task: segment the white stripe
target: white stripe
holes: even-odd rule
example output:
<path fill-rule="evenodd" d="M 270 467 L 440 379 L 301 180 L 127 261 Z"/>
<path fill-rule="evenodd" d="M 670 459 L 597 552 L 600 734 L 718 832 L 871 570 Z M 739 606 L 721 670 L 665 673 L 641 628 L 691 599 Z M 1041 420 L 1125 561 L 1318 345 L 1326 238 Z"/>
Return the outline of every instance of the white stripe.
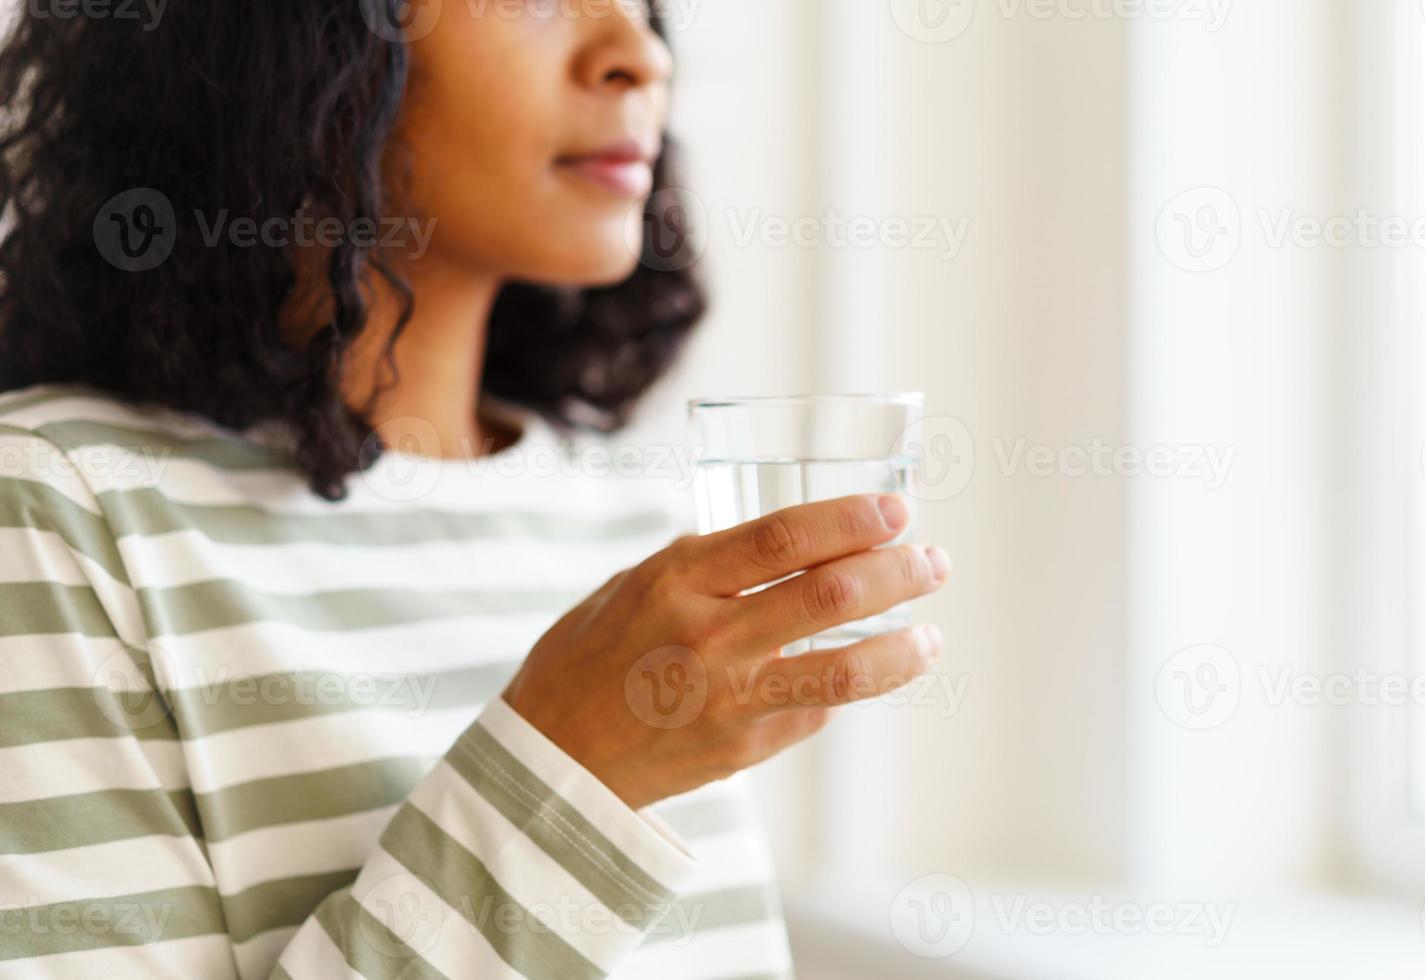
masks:
<path fill-rule="evenodd" d="M 572 804 L 616 847 L 635 860 L 653 877 L 671 891 L 678 891 L 693 867 L 693 861 L 678 836 L 650 810 L 634 811 L 595 776 L 570 757 L 499 698 L 494 698 L 481 713 L 480 722 L 505 748 L 543 781 Z"/>
<path fill-rule="evenodd" d="M 147 633 L 144 613 L 136 591 L 130 586 L 114 578 L 109 572 L 87 555 L 80 552 L 73 552 L 74 557 L 88 580 L 115 633 L 136 647 L 143 647 Z"/>
<path fill-rule="evenodd" d="M 11 908 L 76 901 L 91 901 L 145 892 L 196 886 L 214 886 L 213 875 L 194 839 L 158 835 L 39 853 L 0 856 L 0 907 Z"/>
<path fill-rule="evenodd" d="M 449 906 L 421 879 L 384 850 L 378 848 L 354 885 L 352 893 L 366 909 L 436 968 L 449 977 L 472 977 L 481 980 L 521 980 L 520 975 L 502 960 L 484 936 L 457 910 Z M 480 914 L 480 908 L 471 907 L 472 914 Z M 498 921 L 492 916 L 491 922 L 498 928 Z"/>
<path fill-rule="evenodd" d="M 575 909 L 602 911 L 607 908 L 572 875 L 478 793 L 444 762 L 411 795 L 410 802 L 478 859 L 517 903 L 532 913 L 547 918 L 549 909 L 562 900 Z M 608 973 L 623 957 L 631 938 L 610 928 L 601 934 L 586 930 L 570 934 L 557 928 L 558 919 L 548 923 L 573 947 Z M 610 862 L 606 857 L 591 855 L 593 862 L 603 867 Z M 613 911 L 596 917 L 601 923 L 613 919 Z M 570 839 L 565 842 L 571 847 L 583 846 Z"/>
<path fill-rule="evenodd" d="M 335 944 L 315 917 L 306 921 L 283 953 L 279 961 L 284 970 L 296 980 L 366 980 L 348 965 L 342 952 Z"/>
<path fill-rule="evenodd" d="M 642 447 L 637 458 L 648 473 L 626 472 L 630 462 L 617 454 L 623 445 L 617 436 L 583 431 L 570 437 L 579 463 L 573 465 L 550 452 L 561 439 L 534 411 L 510 406 L 525 434 L 516 451 L 496 459 L 452 459 L 420 463 L 439 462 L 440 480 L 428 493 L 414 500 L 402 494 L 408 489 L 390 481 L 402 473 L 396 454 L 387 453 L 372 472 L 352 474 L 347 499 L 331 503 L 311 495 L 301 475 L 286 469 L 224 471 L 200 461 L 173 457 L 135 460 L 133 449 L 114 444 L 106 456 L 103 444 L 83 448 L 90 486 L 97 492 L 155 485 L 174 501 L 196 504 L 245 504 L 278 513 L 390 512 L 416 505 L 472 513 L 543 507 L 558 513 L 578 513 L 609 518 L 658 506 L 670 513 L 679 524 L 686 524 L 685 503 L 688 460 L 672 455 L 669 447 Z M 99 422 L 172 436 L 181 441 L 209 438 L 236 439 L 239 435 L 195 414 L 146 407 L 139 410 L 102 394 L 69 396 L 6 412 L 0 402 L 0 423 L 22 428 L 66 421 Z"/>
<path fill-rule="evenodd" d="M 55 532 L 33 528 L 0 528 L 0 554 L 6 555 L 6 562 L 0 568 L 0 584 L 16 583 L 47 582 L 68 586 L 83 586 L 89 583 L 75 559 L 73 551 Z"/>
<path fill-rule="evenodd" d="M 181 744 L 176 741 L 139 741 L 123 738 L 88 738 L 39 743 L 0 749 L 0 804 L 35 800 L 115 789 L 182 789 L 188 785 Z"/>
<path fill-rule="evenodd" d="M 652 510 L 667 513 L 670 504 L 669 483 L 617 476 L 538 474 L 534 472 L 499 472 L 500 462 L 478 459 L 444 460 L 441 472 L 428 483 L 413 483 L 407 488 L 390 485 L 377 474 L 356 472 L 347 479 L 348 498 L 331 502 L 312 494 L 302 474 L 290 469 L 226 470 L 198 459 L 174 456 L 148 467 L 133 462 L 131 449 L 98 445 L 85 448 L 85 474 L 94 494 L 143 488 L 155 488 L 170 501 L 195 506 L 245 506 L 275 515 L 389 514 L 410 512 L 414 506 L 470 515 L 541 511 L 606 522 Z M 543 466 L 542 457 L 531 447 L 531 466 Z"/>
<path fill-rule="evenodd" d="M 0 974 L 7 980 L 114 980 L 118 978 L 142 978 L 152 980 L 236 980 L 228 936 L 214 934 L 139 946 L 117 946 L 98 949 L 55 954 L 31 959 L 0 961 Z"/>
<path fill-rule="evenodd" d="M 0 529 L 0 554 L 6 557 L 0 568 L 0 584 L 34 582 L 48 582 L 71 587 L 90 586 L 118 636 L 140 643 L 145 634 L 143 613 L 134 589 L 113 577 L 107 569 L 86 554 L 71 548 L 57 532 L 27 528 Z"/>
<path fill-rule="evenodd" d="M 398 806 L 393 805 L 338 817 L 265 827 L 243 833 L 223 841 L 208 843 L 209 859 L 221 893 L 226 896 L 235 894 L 255 885 L 283 878 L 322 874 L 360 868 Z"/>
<path fill-rule="evenodd" d="M 156 639 L 172 668 L 177 688 L 201 687 L 226 678 L 306 671 L 347 675 L 431 674 L 489 665 L 510 665 L 510 674 L 541 634 L 553 624 L 554 616 L 548 611 L 535 613 L 483 614 L 341 631 L 312 631 L 297 625 L 275 621 L 250 622 L 191 634 L 161 636 Z"/>
<path fill-rule="evenodd" d="M 102 394 L 73 394 L 53 398 L 24 408 L 6 409 L 4 402 L 0 400 L 0 424 L 24 428 L 36 428 L 51 423 L 71 421 L 92 422 L 128 428 L 162 431 L 183 439 L 207 438 L 225 431 L 200 416 L 147 406 L 139 408 Z M 34 393 L 46 388 L 58 390 L 50 386 L 39 386 Z"/>
<path fill-rule="evenodd" d="M 23 435 L 0 431 L 0 477 L 15 478 L 39 483 L 59 493 L 82 510 L 98 515 L 100 511 L 92 491 L 81 477 L 78 466 L 61 450 L 37 435 Z M 0 419 L 0 424 L 6 424 L 4 419 Z"/>
<path fill-rule="evenodd" d="M 66 687 L 90 687 L 107 659 L 125 648 L 121 641 L 106 637 L 89 637 L 74 633 L 60 634 L 37 634 L 0 637 L 0 694 L 6 694 Z M 117 671 L 109 688 L 114 691 L 148 689 L 148 685 L 138 676 L 130 677 L 127 671 Z"/>
<path fill-rule="evenodd" d="M 670 939 L 638 947 L 615 975 L 616 980 L 666 980 L 672 976 L 682 980 L 703 980 L 757 974 L 773 974 L 787 969 L 792 965 L 781 920 L 766 920 L 755 923 L 698 933 L 687 939 Z"/>
<path fill-rule="evenodd" d="M 213 541 L 194 529 L 147 537 L 128 536 L 120 541 L 121 554 L 135 588 L 169 588 L 212 579 L 217 569 L 227 578 L 259 584 L 264 593 L 299 595 L 328 590 L 351 589 L 408 588 L 417 580 L 423 589 L 518 590 L 594 589 L 611 574 L 650 555 L 662 545 L 662 534 L 598 540 L 562 542 L 530 538 L 493 538 L 435 541 L 393 546 L 335 545 L 304 541 L 256 545 L 231 544 Z"/>
<path fill-rule="evenodd" d="M 393 713 L 357 711 L 251 727 L 207 736 L 185 742 L 193 789 L 201 794 L 248 781 L 363 763 L 395 757 L 439 757 L 472 721 L 472 708 L 459 707 L 412 717 Z"/>

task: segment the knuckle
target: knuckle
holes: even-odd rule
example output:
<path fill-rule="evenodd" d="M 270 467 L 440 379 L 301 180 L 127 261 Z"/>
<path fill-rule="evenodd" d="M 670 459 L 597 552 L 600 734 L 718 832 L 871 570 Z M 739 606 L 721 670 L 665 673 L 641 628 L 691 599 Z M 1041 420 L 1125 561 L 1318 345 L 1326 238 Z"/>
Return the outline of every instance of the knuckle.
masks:
<path fill-rule="evenodd" d="M 685 533 L 677 536 L 664 550 L 671 556 L 675 556 L 682 559 L 691 560 L 696 549 L 701 540 L 701 536 L 689 533 Z"/>
<path fill-rule="evenodd" d="M 836 512 L 837 531 L 843 539 L 859 541 L 880 528 L 881 520 L 877 506 L 873 500 L 863 495 L 853 497 Z"/>
<path fill-rule="evenodd" d="M 646 590 L 655 582 L 661 573 L 660 569 L 661 553 L 657 553 L 644 559 L 626 570 L 622 573 L 625 580 L 633 587 L 641 591 Z"/>
<path fill-rule="evenodd" d="M 677 538 L 659 554 L 659 567 L 664 576 L 672 578 L 684 578 L 695 565 L 699 559 L 696 546 L 699 539 L 694 535 L 684 535 Z"/>
<path fill-rule="evenodd" d="M 871 679 L 871 673 L 863 658 L 856 654 L 848 654 L 839 658 L 830 666 L 827 679 L 827 699 L 833 703 L 843 703 L 855 699 L 858 694 L 864 692 Z"/>
<path fill-rule="evenodd" d="M 688 545 L 675 543 L 650 556 L 631 569 L 631 579 L 643 589 L 651 591 L 667 587 L 684 579 L 695 560 Z"/>
<path fill-rule="evenodd" d="M 850 614 L 859 602 L 861 589 L 857 579 L 845 570 L 826 568 L 813 574 L 805 593 L 809 613 L 816 619 L 837 617 Z"/>
<path fill-rule="evenodd" d="M 922 586 L 933 578 L 928 560 L 922 549 L 912 546 L 903 546 L 896 549 L 896 558 L 898 570 L 902 584 L 913 588 Z"/>
<path fill-rule="evenodd" d="M 705 609 L 696 602 L 688 605 L 680 606 L 678 635 L 680 644 L 705 654 L 718 648 L 723 644 L 726 627 L 711 609 Z"/>
<path fill-rule="evenodd" d="M 791 561 L 804 552 L 804 543 L 787 518 L 779 514 L 772 514 L 760 521 L 754 528 L 752 536 L 753 557 L 761 564 L 771 567 L 780 567 Z"/>

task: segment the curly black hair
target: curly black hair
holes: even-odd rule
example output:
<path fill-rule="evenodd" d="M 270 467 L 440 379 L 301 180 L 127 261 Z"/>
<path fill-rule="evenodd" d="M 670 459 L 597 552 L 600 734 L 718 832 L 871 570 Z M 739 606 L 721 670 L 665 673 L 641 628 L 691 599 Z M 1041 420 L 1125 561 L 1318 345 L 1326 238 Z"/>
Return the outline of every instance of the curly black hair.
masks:
<path fill-rule="evenodd" d="M 171 256 L 150 268 L 106 252 L 101 213 L 123 194 L 153 229 L 155 208 L 177 215 L 217 214 L 289 222 L 297 212 L 336 219 L 348 230 L 362 220 L 380 222 L 390 194 L 382 161 L 408 82 L 408 53 L 396 32 L 374 28 L 398 24 L 407 0 L 170 0 L 158 23 L 25 6 L 0 54 L 0 211 L 6 226 L 0 245 L 0 391 L 52 381 L 89 384 L 125 400 L 193 412 L 236 431 L 274 422 L 291 435 L 293 463 L 319 496 L 342 500 L 347 476 L 372 464 L 383 450 L 364 411 L 346 406 L 338 395 L 343 358 L 366 323 L 369 276 L 380 275 L 406 300 L 393 343 L 410 315 L 413 293 L 368 243 L 347 235 L 329 254 L 330 319 L 299 348 L 279 333 L 279 311 L 299 284 L 286 247 L 218 240 L 205 247 L 196 232 L 179 224 Z M 644 259 L 629 279 L 615 286 L 577 290 L 510 283 L 499 294 L 489 326 L 483 389 L 535 410 L 560 427 L 616 431 L 626 425 L 638 398 L 668 369 L 706 306 L 683 241 L 668 249 L 650 236 L 680 204 L 671 177 L 670 148 L 658 162 L 645 224 Z"/>

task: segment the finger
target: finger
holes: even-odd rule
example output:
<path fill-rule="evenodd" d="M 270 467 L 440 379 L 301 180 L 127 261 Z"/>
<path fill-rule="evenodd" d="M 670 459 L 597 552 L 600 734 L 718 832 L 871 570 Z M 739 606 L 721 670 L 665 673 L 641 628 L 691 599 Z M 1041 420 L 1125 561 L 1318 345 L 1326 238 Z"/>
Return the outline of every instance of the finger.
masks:
<path fill-rule="evenodd" d="M 902 602 L 935 591 L 949 575 L 949 561 L 941 549 L 906 545 L 868 550 L 823 564 L 768 588 L 724 603 L 727 620 L 726 640 L 730 649 L 758 653 L 802 639 L 830 628 L 880 613 Z"/>
<path fill-rule="evenodd" d="M 939 655 L 943 639 L 938 628 L 928 624 L 873 637 L 840 648 L 791 657 L 770 659 L 757 674 L 756 690 L 785 692 L 776 697 L 764 696 L 752 708 L 774 714 L 789 708 L 826 708 L 881 696 L 901 687 L 923 673 Z"/>
<path fill-rule="evenodd" d="M 788 507 L 737 526 L 701 536 L 693 544 L 692 583 L 709 595 L 730 596 L 815 565 L 885 543 L 906 527 L 911 519 L 906 501 L 897 494 L 862 494 Z"/>

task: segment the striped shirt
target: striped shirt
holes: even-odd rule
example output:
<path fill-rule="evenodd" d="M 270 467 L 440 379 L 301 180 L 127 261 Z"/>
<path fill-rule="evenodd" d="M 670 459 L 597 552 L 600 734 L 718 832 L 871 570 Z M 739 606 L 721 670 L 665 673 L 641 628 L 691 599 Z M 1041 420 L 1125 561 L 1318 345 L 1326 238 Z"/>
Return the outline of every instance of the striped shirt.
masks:
<path fill-rule="evenodd" d="M 348 482 L 350 497 L 333 503 L 316 496 L 258 429 L 238 434 L 191 414 L 128 405 L 82 385 L 45 385 L 0 395 L 0 978 L 551 978 L 748 978 L 792 975 L 769 855 L 744 773 L 636 812 L 497 697 L 539 635 L 610 576 L 693 529 L 673 482 L 620 468 L 606 436 L 559 433 L 531 411 L 487 397 L 490 410 L 521 430 L 516 444 L 474 460 L 439 459 L 392 451 Z"/>

